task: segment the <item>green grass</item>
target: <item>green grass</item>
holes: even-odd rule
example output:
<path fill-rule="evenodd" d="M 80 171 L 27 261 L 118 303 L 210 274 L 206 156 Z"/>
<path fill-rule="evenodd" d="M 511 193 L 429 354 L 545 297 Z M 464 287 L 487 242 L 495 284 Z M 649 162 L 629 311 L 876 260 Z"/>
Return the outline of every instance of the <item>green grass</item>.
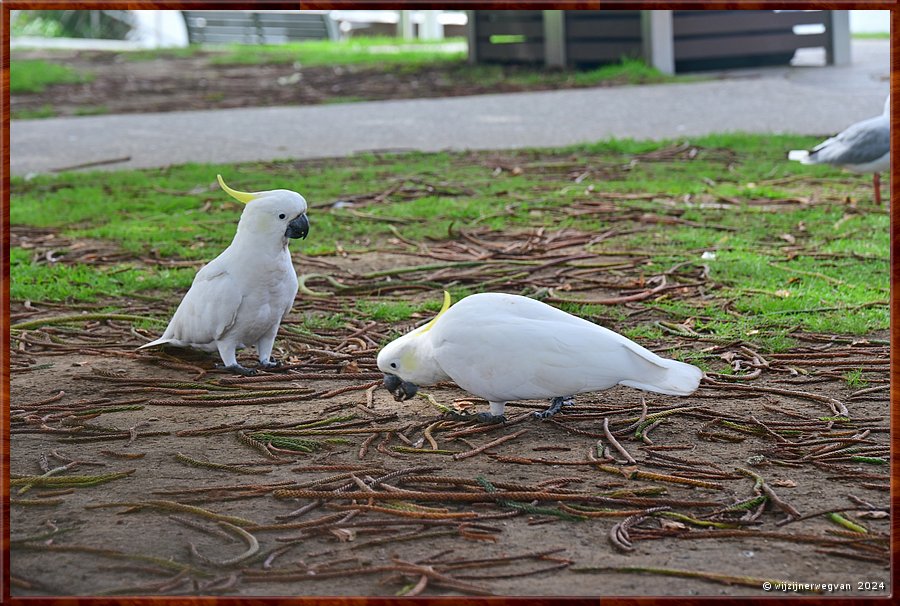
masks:
<path fill-rule="evenodd" d="M 47 86 L 56 84 L 88 82 L 94 78 L 91 74 L 81 73 L 67 66 L 42 60 L 32 59 L 12 59 L 10 63 L 10 93 L 39 93 L 44 91 Z"/>
<path fill-rule="evenodd" d="M 343 315 L 336 313 L 331 314 L 313 313 L 309 313 L 304 319 L 301 331 L 312 332 L 316 330 L 327 329 L 332 330 L 341 328 L 347 319 Z"/>
<path fill-rule="evenodd" d="M 538 86 L 591 86 L 607 84 L 639 84 L 699 80 L 698 76 L 668 76 L 636 59 L 624 58 L 618 63 L 591 69 L 550 70 L 539 67 L 491 65 L 467 65 L 466 50 L 459 50 L 463 38 L 452 38 L 439 41 L 406 40 L 386 37 L 363 37 L 340 41 L 308 41 L 275 45 L 190 46 L 186 48 L 132 51 L 119 54 L 125 59 L 139 61 L 193 57 L 200 54 L 208 55 L 211 64 L 230 65 L 294 64 L 300 66 L 345 65 L 367 66 L 413 72 L 425 67 L 444 66 L 449 68 L 447 78 L 489 87 L 502 83 L 531 88 Z M 331 102 L 349 102 L 363 99 L 349 97 Z"/>
<path fill-rule="evenodd" d="M 454 50 L 452 46 L 448 50 L 447 46 L 463 42 L 462 38 L 451 38 L 439 41 L 406 40 L 387 37 L 363 37 L 340 41 L 316 40 L 273 45 L 244 45 L 234 44 L 222 46 L 193 46 L 181 49 L 144 50 L 122 53 L 123 57 L 130 60 L 152 60 L 160 58 L 180 58 L 210 53 L 210 63 L 227 65 L 234 64 L 285 64 L 298 63 L 305 66 L 324 65 L 393 65 L 397 64 L 414 65 L 447 61 L 461 61 L 465 59 L 466 50 Z"/>
<path fill-rule="evenodd" d="M 458 75 L 473 84 L 477 84 L 487 87 L 502 83 L 525 87 L 548 86 L 556 87 L 565 86 L 583 87 L 605 85 L 642 84 L 695 81 L 703 79 L 697 76 L 675 76 L 667 75 L 637 59 L 623 58 L 620 62 L 591 69 L 579 69 L 551 70 L 535 67 L 517 66 L 513 67 L 498 65 L 482 64 L 467 66 Z"/>
<path fill-rule="evenodd" d="M 864 33 L 860 32 L 858 33 L 853 33 L 851 38 L 858 39 L 890 39 L 890 32 L 872 32 Z"/>
<path fill-rule="evenodd" d="M 120 54 L 128 60 L 151 60 L 161 58 L 178 58 L 209 54 L 211 64 L 229 65 L 296 64 L 303 66 L 340 65 L 368 66 L 409 71 L 441 65 L 453 68 L 448 77 L 489 87 L 501 82 L 524 87 L 547 86 L 591 86 L 607 84 L 637 84 L 694 81 L 702 78 L 695 76 L 668 76 L 636 59 L 624 58 L 618 63 L 591 69 L 548 70 L 539 67 L 491 65 L 467 65 L 465 50 L 454 50 L 463 39 L 448 39 L 441 41 L 408 41 L 394 38 L 373 37 L 369 38 L 355 38 L 345 41 L 312 41 L 275 45 L 231 45 L 219 47 L 204 47 L 194 46 L 182 49 L 141 50 Z M 358 100 L 351 97 L 333 102 L 345 102 Z"/>
<path fill-rule="evenodd" d="M 10 282 L 10 296 L 12 300 L 84 300 L 91 301 L 103 297 L 122 297 L 137 292 L 160 289 L 190 287 L 195 271 L 191 269 L 153 269 L 132 267 L 125 265 L 104 268 L 102 272 L 98 268 L 85 265 L 39 264 L 31 262 L 31 252 L 14 246 L 10 251 L 10 270 L 15 279 Z"/>
<path fill-rule="evenodd" d="M 12 111 L 11 115 L 11 119 L 40 119 L 54 117 L 58 114 L 56 111 L 50 104 L 45 104 L 38 108 L 32 109 L 24 109 Z"/>
<path fill-rule="evenodd" d="M 853 388 L 864 388 L 868 386 L 868 381 L 865 377 L 863 371 L 860 369 L 855 369 L 848 372 L 843 376 L 848 387 Z"/>
<path fill-rule="evenodd" d="M 678 81 L 683 82 L 689 80 L 693 81 L 701 79 L 700 77 L 680 77 L 664 74 L 657 69 L 650 66 L 640 60 L 624 58 L 618 63 L 604 66 L 591 70 L 576 73 L 574 77 L 577 84 L 590 85 L 607 81 L 623 81 L 628 84 L 636 84 Z"/>
<path fill-rule="evenodd" d="M 10 27 L 12 36 L 60 37 L 64 35 L 62 25 L 57 21 L 41 17 L 39 11 L 26 11 L 29 15 L 19 14 L 18 18 L 11 20 Z"/>
<path fill-rule="evenodd" d="M 279 45 L 233 45 L 227 53 L 214 57 L 212 63 L 229 64 L 258 64 L 299 63 L 303 65 L 340 65 L 393 64 L 414 65 L 444 61 L 462 61 L 465 57 L 465 50 L 446 50 L 446 44 L 461 41 L 453 39 L 428 42 L 416 40 L 412 41 L 382 37 L 352 38 L 342 42 L 322 41 L 309 41 Z"/>
<path fill-rule="evenodd" d="M 234 188 L 251 191 L 285 187 L 302 192 L 312 206 L 310 239 L 291 245 L 309 255 L 353 254 L 381 248 L 397 233 L 409 241 L 447 240 L 449 231 L 480 226 L 495 230 L 542 227 L 548 230 L 567 228 L 599 233 L 615 226 L 624 232 L 591 247 L 596 252 L 632 251 L 648 257 L 638 270 L 648 277 L 685 262 L 682 272 L 710 272 L 705 297 L 666 296 L 647 303 L 651 312 L 631 318 L 624 307 L 563 303 L 566 310 L 613 327 L 640 341 L 664 339 L 668 333 L 658 322 L 687 323 L 698 336 L 716 341 L 743 340 L 771 352 L 791 347 L 789 333 L 796 329 L 845 334 L 865 334 L 888 329 L 889 222 L 887 213 L 873 206 L 869 179 L 822 166 L 804 166 L 784 161 L 787 150 L 815 144 L 817 137 L 730 135 L 697 138 L 693 160 L 683 153 L 669 159 L 642 158 L 642 154 L 671 148 L 673 142 L 614 140 L 558 149 L 503 152 L 504 165 L 521 167 L 495 172 L 494 154 L 414 153 L 387 155 L 364 154 L 345 160 L 180 166 L 161 171 L 73 173 L 11 180 L 11 224 L 58 229 L 64 237 L 102 239 L 139 258 L 151 255 L 182 260 L 210 260 L 231 241 L 241 206 L 210 186 L 219 171 Z M 11 289 L 13 300 L 80 300 L 148 291 L 164 296 L 183 292 L 195 273 L 191 268 L 164 271 L 138 263 L 124 263 L 111 272 L 78 265 L 32 263 L 29 251 L 13 248 Z M 409 299 L 362 298 L 344 314 L 395 323 L 439 309 L 440 296 Z M 571 205 L 627 193 L 647 194 L 641 199 L 615 198 L 615 211 L 572 216 Z M 330 209 L 331 202 L 363 195 L 374 196 L 402 182 L 405 193 L 359 208 Z M 340 328 L 344 316 L 313 314 L 297 330 Z M 644 223 L 643 215 L 668 215 L 683 223 Z M 593 172 L 578 184 L 573 181 L 572 167 Z M 455 301 L 470 292 L 450 287 Z M 812 204 L 774 202 L 810 198 Z M 856 201 L 856 210 L 846 204 L 847 197 Z"/>
<path fill-rule="evenodd" d="M 83 106 L 78 108 L 73 112 L 77 116 L 84 116 L 103 115 L 109 113 L 109 109 L 107 107 L 100 105 L 102 106 Z"/>
<path fill-rule="evenodd" d="M 363 37 L 342 41 L 311 41 L 274 45 L 191 46 L 186 48 L 132 51 L 119 54 L 127 60 L 175 59 L 196 56 L 200 54 L 208 55 L 211 64 L 232 65 L 294 64 L 299 66 L 348 65 L 412 72 L 429 67 L 442 66 L 448 69 L 446 77 L 451 80 L 489 88 L 501 84 L 530 88 L 639 84 L 695 81 L 703 78 L 696 76 L 672 76 L 664 74 L 636 59 L 624 58 L 618 63 L 591 69 L 546 69 L 539 67 L 490 64 L 467 65 L 465 50 L 457 50 L 463 38 L 435 41 L 407 40 L 385 37 Z M 330 104 L 365 100 L 357 97 L 330 99 Z"/>
<path fill-rule="evenodd" d="M 337 41 L 311 41 L 274 45 L 247 45 L 201 46 L 120 52 L 113 57 L 130 61 L 175 61 L 192 57 L 201 58 L 214 66 L 292 65 L 295 70 L 304 67 L 331 67 L 346 66 L 364 80 L 386 74 L 415 79 L 439 74 L 443 85 L 457 92 L 492 92 L 496 90 L 542 90 L 560 88 L 627 85 L 695 81 L 701 77 L 666 75 L 636 59 L 624 58 L 618 63 L 591 69 L 547 69 L 540 66 L 486 64 L 468 65 L 462 38 L 437 41 L 406 40 L 384 37 L 371 37 Z M 77 72 L 58 62 L 26 59 L 12 59 L 12 93 L 39 93 L 49 85 L 91 81 L 93 74 Z M 34 119 L 56 116 L 56 110 L 48 104 L 40 108 L 13 112 L 13 119 Z M 381 97 L 377 91 L 368 94 L 363 91 L 362 95 L 326 96 L 323 102 L 329 104 L 353 103 Z M 74 109 L 74 116 L 107 114 L 109 109 L 101 105 L 86 105 Z M 198 92 L 198 99 L 215 106 L 225 99 L 223 91 Z"/>
<path fill-rule="evenodd" d="M 381 321 L 393 322 L 410 319 L 415 308 L 409 303 L 402 301 L 397 302 L 381 301 L 375 302 L 362 300 L 357 302 L 356 307 L 363 317 L 370 318 Z"/>
<path fill-rule="evenodd" d="M 439 297 L 415 304 L 406 301 L 386 300 L 373 301 L 361 300 L 357 302 L 353 311 L 353 316 L 380 321 L 391 322 L 398 322 L 409 319 L 416 313 L 429 316 L 440 310 L 442 301 Z M 466 295 L 452 288 L 453 300 L 458 300 Z"/>
<path fill-rule="evenodd" d="M 335 104 L 354 103 L 369 100 L 364 97 L 356 96 L 346 96 L 325 98 L 324 104 Z"/>
<path fill-rule="evenodd" d="M 180 47 L 138 50 L 132 51 L 122 51 L 118 56 L 126 60 L 137 61 L 148 61 L 160 59 L 180 59 L 193 57 L 200 53 L 205 52 L 204 48 L 198 45 L 193 45 L 185 47 Z"/>

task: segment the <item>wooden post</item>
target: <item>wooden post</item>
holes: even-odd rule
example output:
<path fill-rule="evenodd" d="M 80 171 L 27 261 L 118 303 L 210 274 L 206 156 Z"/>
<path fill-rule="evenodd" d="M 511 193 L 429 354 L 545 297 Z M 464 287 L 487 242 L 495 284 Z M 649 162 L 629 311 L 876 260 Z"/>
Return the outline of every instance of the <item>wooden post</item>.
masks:
<path fill-rule="evenodd" d="M 673 11 L 669 10 L 643 10 L 641 14 L 641 25 L 644 59 L 648 65 L 657 69 L 664 74 L 675 74 L 674 48 Z"/>
<path fill-rule="evenodd" d="M 261 22 L 259 13 L 253 11 L 250 15 L 253 28 L 253 38 L 252 43 L 259 44 L 265 44 L 266 41 L 264 29 Z"/>
<path fill-rule="evenodd" d="M 565 67 L 566 63 L 565 13 L 563 10 L 544 10 L 543 15 L 544 47 L 544 58 L 545 66 L 550 67 Z"/>
<path fill-rule="evenodd" d="M 414 38 L 414 28 L 411 13 L 413 11 L 405 10 L 401 10 L 397 12 L 399 16 L 398 21 L 398 36 L 406 40 L 410 40 Z"/>
<path fill-rule="evenodd" d="M 466 31 L 467 43 L 468 49 L 467 60 L 469 64 L 474 64 L 478 62 L 478 47 L 476 25 L 476 11 L 472 10 L 465 11 L 467 16 Z"/>
<path fill-rule="evenodd" d="M 850 41 L 851 37 L 849 23 L 849 10 L 829 10 L 826 20 L 828 43 L 826 47 L 826 63 L 833 65 L 849 65 L 851 61 Z"/>
<path fill-rule="evenodd" d="M 419 34 L 419 38 L 425 40 L 439 40 L 443 39 L 443 29 L 438 19 L 439 10 L 425 10 L 420 11 L 423 16 L 423 21 L 420 25 Z"/>

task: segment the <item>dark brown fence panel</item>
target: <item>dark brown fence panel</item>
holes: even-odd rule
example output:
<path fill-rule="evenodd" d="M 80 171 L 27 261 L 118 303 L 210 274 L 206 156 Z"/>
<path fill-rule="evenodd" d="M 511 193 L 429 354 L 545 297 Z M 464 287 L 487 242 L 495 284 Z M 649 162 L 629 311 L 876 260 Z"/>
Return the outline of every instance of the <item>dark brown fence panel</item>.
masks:
<path fill-rule="evenodd" d="M 676 38 L 695 35 L 724 35 L 734 33 L 741 33 L 765 31 L 781 28 L 790 28 L 796 25 L 825 23 L 825 15 L 823 11 L 795 11 L 785 12 L 740 10 L 738 11 L 675 11 L 673 24 Z"/>
<path fill-rule="evenodd" d="M 674 61 L 676 72 L 768 65 L 788 65 L 797 49 L 823 47 L 827 49 L 831 43 L 831 11 L 793 11 L 728 10 L 724 11 L 672 11 Z M 566 63 L 570 66 L 590 66 L 617 62 L 626 57 L 642 57 L 644 53 L 641 11 L 565 11 L 563 24 Z M 483 62 L 511 62 L 543 64 L 546 50 L 543 11 L 475 11 L 471 25 L 474 29 L 471 43 L 475 45 L 477 60 Z M 805 25 L 820 25 L 819 31 L 811 33 L 796 33 L 795 28 Z"/>
<path fill-rule="evenodd" d="M 619 62 L 624 57 L 640 57 L 643 53 L 640 11 L 566 11 L 565 19 L 566 52 L 567 62 L 571 65 L 595 65 Z"/>
<path fill-rule="evenodd" d="M 763 41 L 759 36 L 745 35 L 734 35 L 728 38 L 716 39 L 715 44 L 715 53 L 710 52 L 710 45 L 708 40 L 690 40 L 677 43 L 676 48 L 676 63 L 680 60 L 722 57 L 750 56 L 774 53 L 789 53 L 792 57 L 794 52 L 798 47 L 796 36 L 792 34 L 768 34 Z M 824 47 L 827 36 L 823 33 L 806 36 L 804 42 L 814 47 Z"/>
<path fill-rule="evenodd" d="M 474 11 L 475 42 L 477 46 L 476 55 L 479 61 L 496 62 L 544 63 L 544 45 L 543 12 L 537 9 L 536 11 Z"/>
<path fill-rule="evenodd" d="M 818 24 L 827 27 L 828 11 L 737 11 L 673 11 L 673 24 L 675 68 L 677 72 L 768 65 L 788 65 L 798 48 L 825 47 L 828 43 L 828 33 L 799 34 L 794 32 L 794 26 Z"/>

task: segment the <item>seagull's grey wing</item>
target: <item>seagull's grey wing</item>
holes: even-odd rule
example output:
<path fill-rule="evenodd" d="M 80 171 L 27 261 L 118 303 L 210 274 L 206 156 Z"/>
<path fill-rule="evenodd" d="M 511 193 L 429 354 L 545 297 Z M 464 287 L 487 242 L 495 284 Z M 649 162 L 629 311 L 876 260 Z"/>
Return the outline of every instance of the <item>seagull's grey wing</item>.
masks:
<path fill-rule="evenodd" d="M 856 165 L 874 162 L 890 151 L 890 124 L 887 116 L 878 116 L 852 125 L 837 135 L 821 143 L 811 150 L 810 160 L 814 162 L 837 165 Z"/>

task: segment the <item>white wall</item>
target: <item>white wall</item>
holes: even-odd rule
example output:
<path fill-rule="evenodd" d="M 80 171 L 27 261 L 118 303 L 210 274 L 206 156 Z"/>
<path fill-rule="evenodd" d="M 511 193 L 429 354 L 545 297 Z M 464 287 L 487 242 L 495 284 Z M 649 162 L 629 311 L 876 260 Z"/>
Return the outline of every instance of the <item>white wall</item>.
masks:
<path fill-rule="evenodd" d="M 137 28 L 130 33 L 129 38 L 137 42 L 143 47 L 180 47 L 187 46 L 188 42 L 187 29 L 180 11 L 170 10 L 136 10 L 132 12 L 137 19 Z"/>
<path fill-rule="evenodd" d="M 850 29 L 852 33 L 885 33 L 889 32 L 890 26 L 890 11 L 886 10 L 850 10 Z"/>

